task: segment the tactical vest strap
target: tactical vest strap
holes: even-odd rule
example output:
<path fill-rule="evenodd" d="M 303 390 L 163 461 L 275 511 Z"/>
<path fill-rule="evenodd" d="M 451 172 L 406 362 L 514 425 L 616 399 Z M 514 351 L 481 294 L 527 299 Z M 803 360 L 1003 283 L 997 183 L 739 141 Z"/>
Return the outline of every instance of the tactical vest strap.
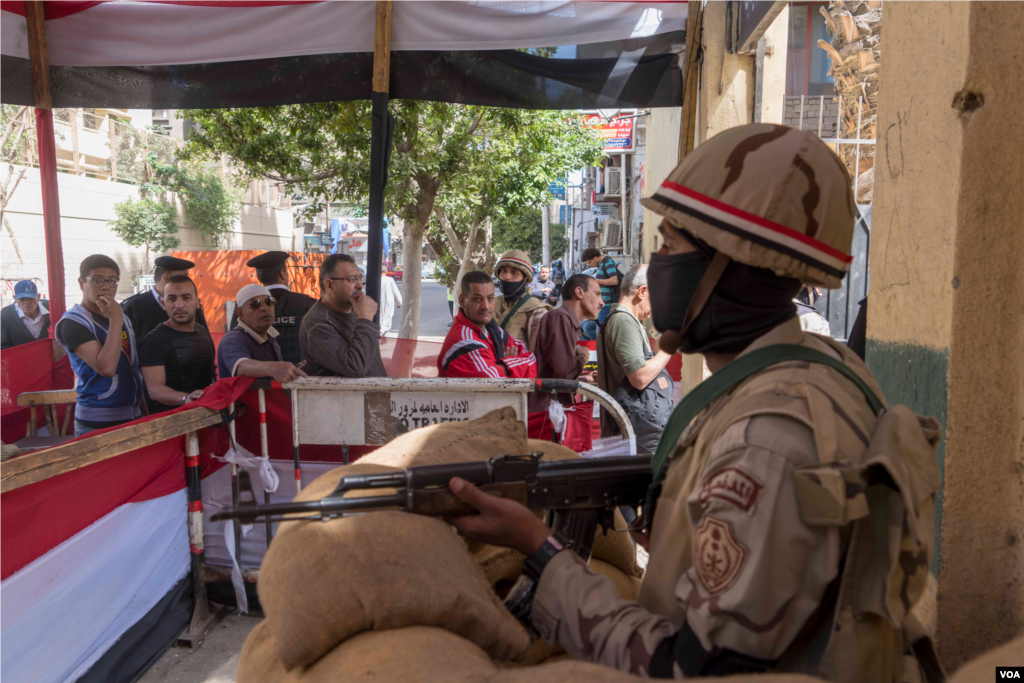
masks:
<path fill-rule="evenodd" d="M 688 393 L 676 408 L 666 425 L 651 463 L 653 476 L 644 507 L 644 518 L 649 525 L 653 519 L 654 507 L 660 494 L 667 468 L 668 458 L 687 425 L 706 407 L 717 398 L 725 394 L 749 377 L 774 364 L 792 361 L 805 361 L 826 365 L 841 373 L 861 390 L 876 416 L 884 410 L 884 404 L 858 375 L 843 362 L 815 349 L 793 344 L 781 344 L 762 348 L 741 356 L 728 364 Z"/>

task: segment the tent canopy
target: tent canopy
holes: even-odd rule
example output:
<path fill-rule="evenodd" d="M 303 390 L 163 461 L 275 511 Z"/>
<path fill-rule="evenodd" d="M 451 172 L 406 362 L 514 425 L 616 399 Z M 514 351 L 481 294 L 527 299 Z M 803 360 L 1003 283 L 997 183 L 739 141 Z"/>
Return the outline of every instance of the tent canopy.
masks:
<path fill-rule="evenodd" d="M 65 2 L 45 4 L 53 106 L 167 108 L 250 106 L 371 98 L 375 2 L 148 2 Z M 395 2 L 392 24 L 391 97 L 528 108 L 568 108 L 680 106 L 682 81 L 679 62 L 687 16 L 686 2 L 475 1 Z M 0 53 L 3 103 L 32 104 L 24 2 L 1 2 L 0 7 Z M 558 47 L 552 56 L 542 56 L 522 50 Z"/>

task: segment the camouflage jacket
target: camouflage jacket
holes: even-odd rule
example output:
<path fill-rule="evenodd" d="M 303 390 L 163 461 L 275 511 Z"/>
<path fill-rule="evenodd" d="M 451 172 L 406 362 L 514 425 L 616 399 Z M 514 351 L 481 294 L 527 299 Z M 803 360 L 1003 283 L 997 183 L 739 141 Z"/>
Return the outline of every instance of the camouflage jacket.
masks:
<path fill-rule="evenodd" d="M 542 575 L 534 603 L 534 622 L 542 636 L 558 641 L 575 658 L 593 661 L 636 674 L 680 677 L 749 671 L 801 671 L 841 681 L 900 678 L 903 648 L 897 630 L 880 622 L 857 635 L 873 645 L 872 661 L 836 664 L 833 630 L 841 574 L 851 540 L 850 520 L 869 515 L 863 489 L 857 489 L 856 467 L 836 468 L 837 464 L 857 464 L 864 456 L 877 419 L 858 388 L 829 367 L 801 362 L 775 364 L 748 379 L 709 406 L 686 428 L 674 450 L 654 517 L 650 560 L 637 604 L 620 599 L 609 581 L 589 571 L 580 558 L 565 550 L 553 558 Z M 747 351 L 779 343 L 802 344 L 844 360 L 881 398 L 881 391 L 859 358 L 831 340 L 804 333 L 794 318 L 757 340 Z M 886 594 L 887 575 L 880 564 L 855 578 L 868 593 Z M 912 561 L 914 585 L 922 584 L 928 568 Z M 840 472 L 838 482 L 819 476 L 823 467 L 828 474 Z M 920 590 L 910 590 L 915 602 Z"/>
<path fill-rule="evenodd" d="M 527 293 L 527 299 L 507 322 L 503 322 L 519 300 L 511 301 L 507 306 L 503 296 L 499 295 L 495 298 L 494 311 L 494 318 L 505 331 L 522 342 L 532 351 L 536 351 L 536 340 L 539 329 L 539 323 L 544 314 L 551 310 L 553 306 L 533 297 Z"/>

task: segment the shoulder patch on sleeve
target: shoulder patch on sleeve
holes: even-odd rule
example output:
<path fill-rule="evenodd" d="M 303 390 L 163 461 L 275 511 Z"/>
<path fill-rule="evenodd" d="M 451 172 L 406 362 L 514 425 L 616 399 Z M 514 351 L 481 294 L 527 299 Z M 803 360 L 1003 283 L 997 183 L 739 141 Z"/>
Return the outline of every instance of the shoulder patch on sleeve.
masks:
<path fill-rule="evenodd" d="M 712 594 L 722 591 L 729 586 L 739 573 L 746 555 L 746 551 L 735 538 L 730 523 L 706 515 L 697 531 L 695 542 L 694 564 L 699 578 L 705 589 Z"/>
<path fill-rule="evenodd" d="M 753 509 L 764 486 L 752 476 L 740 467 L 727 467 L 715 471 L 706 478 L 701 486 L 699 500 L 702 505 L 707 503 L 710 498 L 718 499 L 732 504 L 745 512 L 749 512 Z"/>

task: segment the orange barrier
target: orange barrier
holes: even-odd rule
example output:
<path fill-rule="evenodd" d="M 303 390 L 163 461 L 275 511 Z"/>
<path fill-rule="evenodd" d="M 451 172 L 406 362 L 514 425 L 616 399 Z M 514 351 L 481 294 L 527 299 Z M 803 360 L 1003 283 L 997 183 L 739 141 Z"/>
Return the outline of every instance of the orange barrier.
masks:
<path fill-rule="evenodd" d="M 211 332 L 226 332 L 227 322 L 225 303 L 233 300 L 241 287 L 256 282 L 255 270 L 245 265 L 247 261 L 266 250 L 232 250 L 204 251 L 174 251 L 173 256 L 189 260 L 197 264 L 190 272 L 197 285 L 204 312 Z M 286 265 L 290 290 L 304 293 L 319 299 L 318 270 L 326 255 L 289 252 L 290 258 Z"/>

